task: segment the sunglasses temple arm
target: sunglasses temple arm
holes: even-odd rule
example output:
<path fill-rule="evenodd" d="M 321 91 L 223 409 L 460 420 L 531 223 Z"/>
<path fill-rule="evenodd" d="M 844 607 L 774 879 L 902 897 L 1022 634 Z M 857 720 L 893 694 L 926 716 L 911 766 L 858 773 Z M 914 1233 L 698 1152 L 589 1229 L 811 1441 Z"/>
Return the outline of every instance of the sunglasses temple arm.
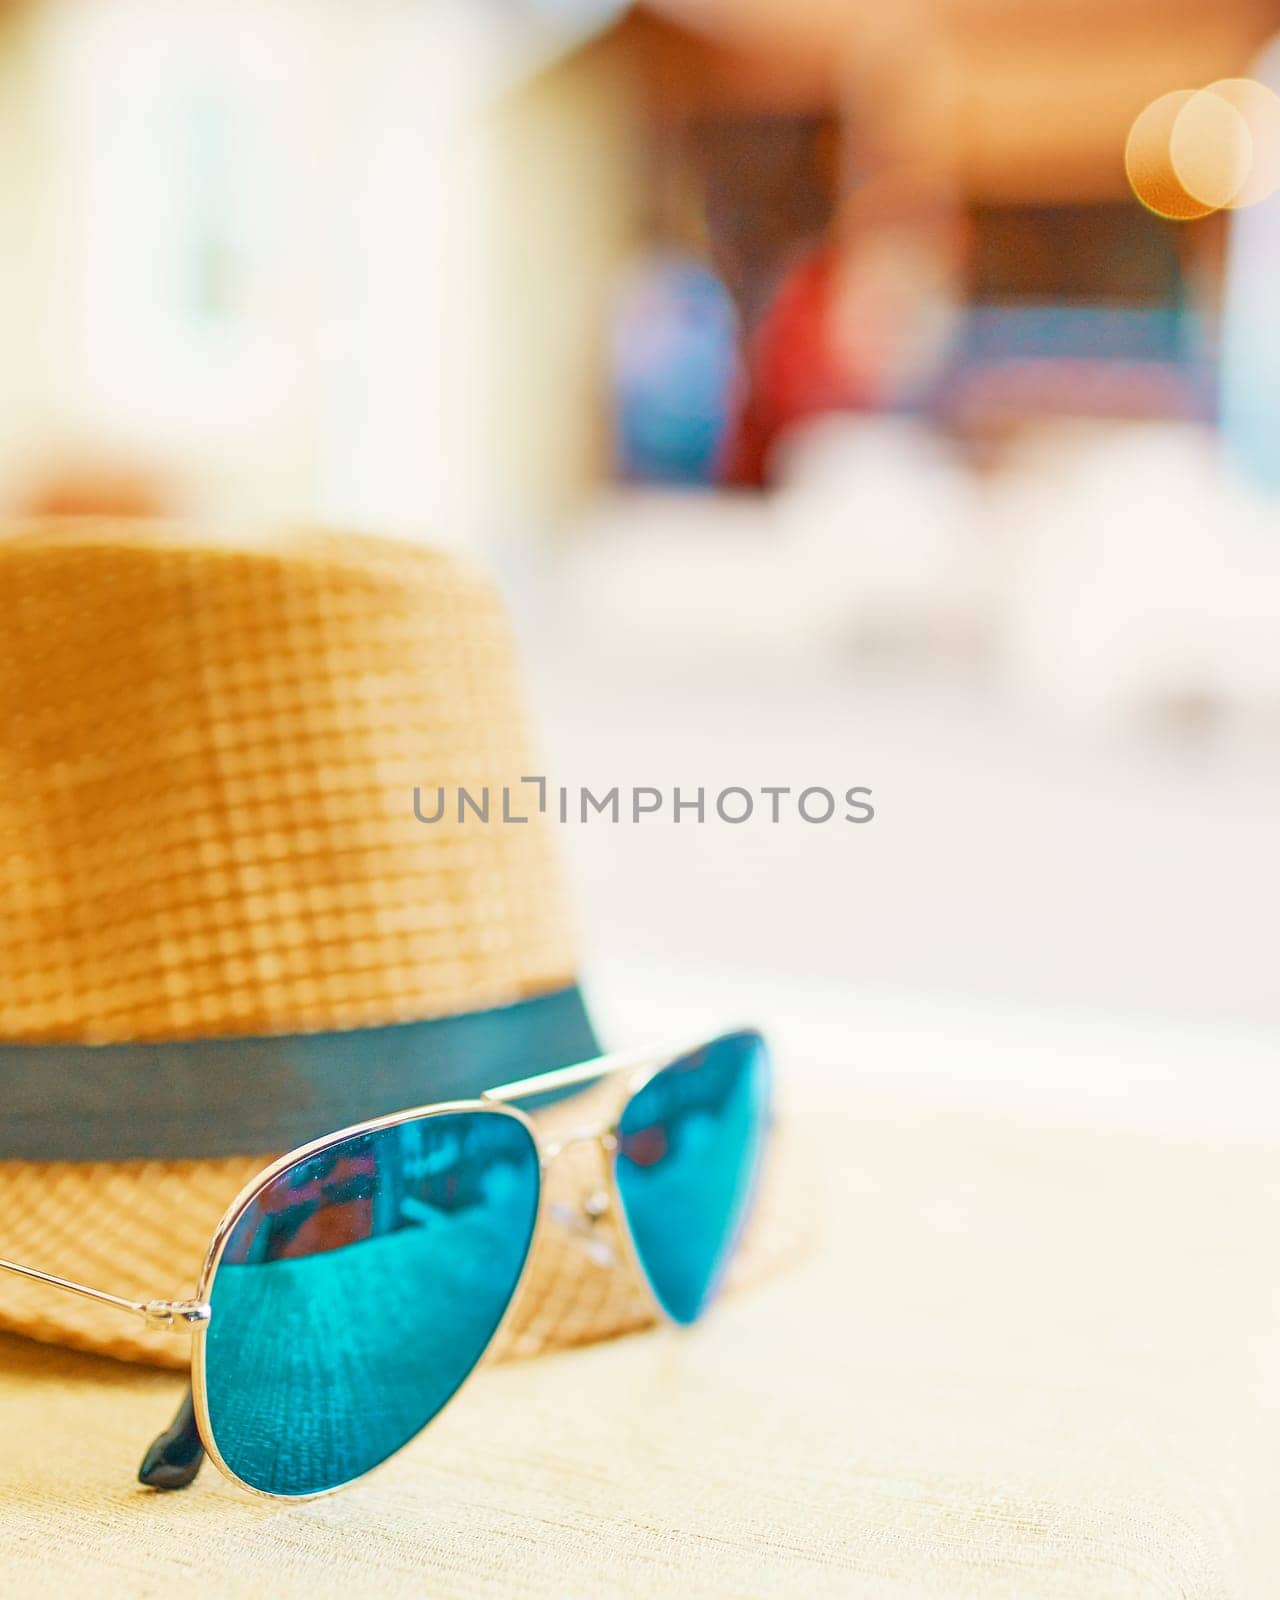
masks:
<path fill-rule="evenodd" d="M 208 1321 L 210 1313 L 209 1305 L 197 1301 L 158 1299 L 142 1301 L 125 1298 L 24 1264 L 0 1258 L 0 1272 L 7 1272 L 141 1317 L 152 1330 L 179 1331 L 193 1324 Z"/>
<path fill-rule="evenodd" d="M 210 1310 L 206 1303 L 155 1299 L 146 1301 L 133 1300 L 0 1257 L 0 1270 L 141 1317 L 150 1328 L 162 1331 L 178 1330 L 209 1319 Z M 189 1388 L 171 1425 L 150 1446 L 139 1470 L 139 1481 L 159 1490 L 182 1488 L 194 1480 L 204 1457 L 195 1417 L 192 1392 Z"/>
<path fill-rule="evenodd" d="M 155 1490 L 164 1491 L 181 1489 L 193 1482 L 204 1460 L 205 1451 L 199 1435 L 192 1390 L 189 1386 L 180 1405 L 168 1428 L 158 1436 L 148 1448 L 138 1471 L 138 1481 Z"/>

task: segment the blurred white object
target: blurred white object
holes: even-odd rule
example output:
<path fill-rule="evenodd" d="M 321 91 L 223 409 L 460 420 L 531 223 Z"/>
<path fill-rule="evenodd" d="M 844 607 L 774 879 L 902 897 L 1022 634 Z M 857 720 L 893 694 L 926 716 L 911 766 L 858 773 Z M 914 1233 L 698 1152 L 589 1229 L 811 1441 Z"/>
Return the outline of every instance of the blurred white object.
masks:
<path fill-rule="evenodd" d="M 1280 698 L 1280 514 L 1227 474 L 1213 433 L 1187 424 L 1126 423 L 1061 427 L 1039 437 L 995 492 L 993 512 L 1016 576 L 1007 621 L 1007 661 L 1012 683 L 1042 706 L 1099 729 L 1144 714 L 1199 718 L 1224 711 L 1262 708 Z"/>
<path fill-rule="evenodd" d="M 575 624 L 589 631 L 604 629 L 612 642 L 699 653 L 768 651 L 795 662 L 836 657 L 866 638 L 918 646 L 959 631 L 969 637 L 981 626 L 992 591 L 989 556 L 975 535 L 976 490 L 943 441 L 920 423 L 898 419 L 831 416 L 808 423 L 789 438 L 780 462 L 781 484 L 773 494 L 620 490 L 599 501 L 571 549 L 565 583 Z"/>
<path fill-rule="evenodd" d="M 763 651 L 773 660 L 809 654 L 817 582 L 780 533 L 770 500 L 758 495 L 622 488 L 600 499 L 579 529 L 566 559 L 561 595 L 573 628 L 584 637 L 601 636 L 612 646 L 645 654 L 660 650 L 664 656 L 728 656 L 732 661 Z"/>
<path fill-rule="evenodd" d="M 980 491 L 945 439 L 923 422 L 905 417 L 835 414 L 811 420 L 790 433 L 774 463 L 779 470 L 778 516 L 800 558 L 821 574 L 834 603 L 830 620 L 853 642 L 872 640 L 929 648 L 933 643 L 972 638 L 987 630 L 997 597 L 991 549 L 982 536 Z"/>
<path fill-rule="evenodd" d="M 1221 715 L 1265 715 L 1280 705 L 1280 503 L 1258 494 L 1230 470 L 1213 431 L 1182 422 L 1059 422 L 1031 433 L 999 477 L 979 481 L 935 432 L 907 419 L 833 416 L 809 422 L 787 442 L 775 494 L 622 492 L 602 500 L 570 552 L 565 587 L 574 626 L 624 647 L 720 657 L 735 670 L 748 660 L 772 669 L 827 663 L 869 643 L 913 659 L 980 642 L 995 648 L 1011 691 L 1042 713 L 1100 732 L 1140 718 L 1190 726 Z"/>

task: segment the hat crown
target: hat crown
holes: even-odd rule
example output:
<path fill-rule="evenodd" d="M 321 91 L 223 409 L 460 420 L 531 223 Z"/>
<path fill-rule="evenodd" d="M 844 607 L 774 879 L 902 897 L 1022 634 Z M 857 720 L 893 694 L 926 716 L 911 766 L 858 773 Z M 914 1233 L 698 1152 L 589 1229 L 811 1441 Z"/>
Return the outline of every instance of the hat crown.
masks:
<path fill-rule="evenodd" d="M 230 540 L 129 523 L 25 528 L 0 542 L 0 1010 L 0 1040 L 118 1041 L 340 1029 L 476 1010 L 570 983 L 575 959 L 548 830 L 536 817 L 522 827 L 449 815 L 429 826 L 414 816 L 414 786 L 500 790 L 534 771 L 510 628 L 494 589 L 465 563 L 443 552 L 350 535 L 303 531 Z"/>

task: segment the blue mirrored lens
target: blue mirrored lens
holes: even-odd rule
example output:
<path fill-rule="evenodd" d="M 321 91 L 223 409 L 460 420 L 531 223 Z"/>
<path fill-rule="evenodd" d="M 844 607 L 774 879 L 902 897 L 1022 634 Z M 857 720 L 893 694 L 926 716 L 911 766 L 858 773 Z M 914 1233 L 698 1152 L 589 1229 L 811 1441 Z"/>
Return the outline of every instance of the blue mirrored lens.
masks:
<path fill-rule="evenodd" d="M 204 1355 L 208 1415 L 214 1444 L 231 1471 L 250 1486 L 280 1495 L 312 1494 L 348 1482 L 379 1464 L 421 1430 L 445 1405 L 481 1357 L 512 1297 L 530 1247 L 538 1205 L 541 1168 L 533 1138 L 519 1119 L 503 1112 L 474 1110 L 424 1117 L 350 1138 L 294 1165 L 267 1184 L 236 1222 L 213 1279 Z"/>
<path fill-rule="evenodd" d="M 750 1204 L 768 1127 L 770 1100 L 770 1071 L 767 1050 L 758 1033 L 728 1035 L 662 1069 L 630 1100 L 619 1123 L 618 1190 L 637 1255 L 654 1294 L 669 1316 L 682 1323 L 694 1322 L 713 1297 L 736 1244 Z"/>

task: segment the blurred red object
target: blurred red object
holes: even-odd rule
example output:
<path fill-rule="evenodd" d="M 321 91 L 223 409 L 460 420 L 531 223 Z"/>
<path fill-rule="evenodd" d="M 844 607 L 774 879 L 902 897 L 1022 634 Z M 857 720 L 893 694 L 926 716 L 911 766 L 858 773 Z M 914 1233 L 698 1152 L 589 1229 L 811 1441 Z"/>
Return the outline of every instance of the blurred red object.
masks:
<path fill-rule="evenodd" d="M 801 420 L 825 412 L 863 408 L 871 403 L 871 386 L 855 374 L 833 335 L 840 270 L 839 251 L 825 244 L 804 258 L 791 271 L 746 346 L 746 398 L 726 450 L 723 476 L 728 483 L 760 487 L 767 483 L 769 454 L 775 441 Z"/>
<path fill-rule="evenodd" d="M 826 237 L 797 256 L 749 337 L 745 354 L 746 394 L 738 425 L 724 456 L 724 478 L 747 487 L 767 484 L 773 444 L 798 423 L 826 412 L 912 409 L 920 405 L 944 370 L 960 326 L 961 288 L 970 246 L 968 230 L 952 193 L 908 166 L 890 167 L 861 184 L 834 219 Z"/>

